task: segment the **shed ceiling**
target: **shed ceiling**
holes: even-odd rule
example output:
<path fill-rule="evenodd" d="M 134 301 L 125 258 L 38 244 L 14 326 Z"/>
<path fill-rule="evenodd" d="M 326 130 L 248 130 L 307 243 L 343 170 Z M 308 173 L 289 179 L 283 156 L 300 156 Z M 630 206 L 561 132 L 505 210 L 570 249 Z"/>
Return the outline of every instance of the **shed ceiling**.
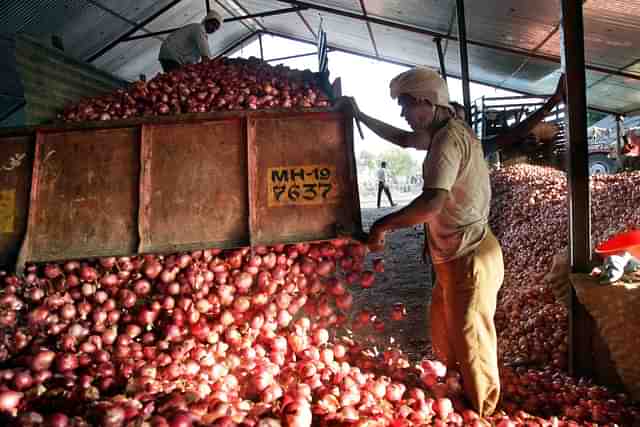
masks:
<path fill-rule="evenodd" d="M 303 1 L 255 0 L 209 0 L 212 7 L 220 11 L 224 18 L 260 13 L 298 5 L 309 6 L 305 11 L 225 23 L 222 30 L 209 38 L 213 54 L 225 52 L 250 36 L 262 31 L 314 43 L 321 18 L 327 34 L 330 47 L 404 64 L 438 67 L 438 58 L 433 36 L 442 36 L 447 72 L 456 77 L 460 75 L 455 0 L 311 0 Z M 510 0 L 467 0 L 466 7 L 470 78 L 477 82 L 519 92 L 541 95 L 552 93 L 560 71 L 560 0 Z M 4 0 L 0 5 L 0 28 L 6 32 L 24 32 L 47 35 L 53 33 L 62 37 L 67 52 L 85 61 L 164 8 L 169 9 L 132 35 L 140 35 L 200 21 L 206 12 L 205 0 Z M 584 5 L 585 52 L 587 63 L 587 98 L 591 107 L 621 113 L 640 110 L 640 56 L 637 47 L 640 42 L 640 0 L 587 0 Z M 161 70 L 156 58 L 164 35 L 119 43 L 91 62 L 99 68 L 128 80 L 137 79 L 140 74 L 152 75 Z"/>

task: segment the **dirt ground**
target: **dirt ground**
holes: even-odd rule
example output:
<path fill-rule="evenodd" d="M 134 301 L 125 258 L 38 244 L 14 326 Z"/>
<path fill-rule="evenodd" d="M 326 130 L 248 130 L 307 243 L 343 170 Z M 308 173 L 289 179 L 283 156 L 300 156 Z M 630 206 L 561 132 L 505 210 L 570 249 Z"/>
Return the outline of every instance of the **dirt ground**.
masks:
<path fill-rule="evenodd" d="M 365 308 L 385 320 L 385 332 L 374 334 L 376 344 L 388 343 L 392 336 L 402 350 L 409 354 L 411 359 L 418 360 L 425 356 L 431 356 L 429 333 L 428 311 L 431 292 L 431 281 L 430 268 L 422 261 L 422 252 L 424 237 L 423 225 L 410 228 L 398 230 L 387 234 L 384 253 L 369 254 L 367 258 L 367 268 L 372 269 L 371 262 L 377 258 L 384 258 L 385 273 L 376 273 L 376 283 L 367 290 L 355 285 L 353 291 L 355 312 Z M 402 203 L 395 207 L 372 208 L 363 203 L 362 211 L 363 228 L 366 232 L 375 220 L 400 208 Z M 402 321 L 392 321 L 390 315 L 393 303 L 404 303 L 408 315 Z M 368 335 L 364 330 L 357 335 Z"/>

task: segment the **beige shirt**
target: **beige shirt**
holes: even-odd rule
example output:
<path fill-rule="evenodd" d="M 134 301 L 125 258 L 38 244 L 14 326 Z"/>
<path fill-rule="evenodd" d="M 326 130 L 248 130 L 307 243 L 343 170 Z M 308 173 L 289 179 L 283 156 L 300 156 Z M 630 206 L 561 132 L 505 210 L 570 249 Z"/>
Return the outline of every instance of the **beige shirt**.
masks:
<path fill-rule="evenodd" d="M 424 189 L 440 189 L 447 190 L 449 194 L 441 211 L 427 224 L 428 230 L 427 235 L 432 261 L 436 263 L 442 263 L 461 257 L 476 248 L 486 236 L 490 204 L 491 192 L 488 167 L 485 162 L 481 145 L 473 134 L 459 120 L 450 120 L 447 126 L 437 132 L 430 143 L 427 155 L 423 164 Z"/>
<path fill-rule="evenodd" d="M 159 59 L 173 60 L 181 64 L 188 64 L 197 63 L 202 56 L 211 57 L 207 35 L 203 24 L 197 23 L 193 23 L 180 28 L 169 35 L 166 40 L 162 43 L 159 54 Z"/>

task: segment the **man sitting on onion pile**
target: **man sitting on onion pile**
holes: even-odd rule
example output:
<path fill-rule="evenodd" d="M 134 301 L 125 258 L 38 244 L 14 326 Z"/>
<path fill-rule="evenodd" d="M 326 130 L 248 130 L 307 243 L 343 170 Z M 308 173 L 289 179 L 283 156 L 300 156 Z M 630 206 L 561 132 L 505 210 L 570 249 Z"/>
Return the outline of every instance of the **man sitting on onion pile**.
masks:
<path fill-rule="evenodd" d="M 221 28 L 223 21 L 221 15 L 217 12 L 212 10 L 207 14 L 202 23 L 194 23 L 186 25 L 171 33 L 163 43 L 162 43 L 158 58 L 165 73 L 178 69 L 187 64 L 196 64 L 199 60 L 206 61 L 211 57 L 207 34 L 211 34 L 217 31 Z"/>
<path fill-rule="evenodd" d="M 482 148 L 472 131 L 463 121 L 455 118 L 445 81 L 434 71 L 423 68 L 414 68 L 395 77 L 390 84 L 391 97 L 398 100 L 402 114 L 414 132 L 401 130 L 360 112 L 354 98 L 343 98 L 340 104 L 352 110 L 353 114 L 379 136 L 402 147 L 409 147 L 428 151 L 423 166 L 424 185 L 422 194 L 405 207 L 376 221 L 371 227 L 368 242 L 372 251 L 383 250 L 385 232 L 424 223 L 428 247 L 436 274 L 436 285 L 433 290 L 431 312 L 431 339 L 436 356 L 450 368 L 459 369 L 462 375 L 465 394 L 474 409 L 483 417 L 494 413 L 500 394 L 500 384 L 497 356 L 497 340 L 494 322 L 497 294 L 503 282 L 504 271 L 502 251 L 488 224 L 491 193 L 488 168 L 484 158 Z"/>

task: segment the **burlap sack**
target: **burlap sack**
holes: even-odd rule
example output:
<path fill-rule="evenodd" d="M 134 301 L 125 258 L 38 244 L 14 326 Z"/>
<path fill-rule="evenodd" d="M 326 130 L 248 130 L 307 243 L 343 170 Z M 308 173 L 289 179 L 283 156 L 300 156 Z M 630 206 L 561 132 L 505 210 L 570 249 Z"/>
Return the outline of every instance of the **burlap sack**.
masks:
<path fill-rule="evenodd" d="M 557 301 L 568 307 L 570 298 L 571 287 L 570 276 L 570 268 L 569 263 L 568 252 L 566 249 L 554 255 L 552 262 L 552 266 L 550 270 L 543 278 L 544 282 L 549 285 Z"/>
<path fill-rule="evenodd" d="M 548 142 L 553 140 L 555 136 L 559 133 L 559 128 L 556 124 L 543 122 L 537 125 L 531 132 L 537 139 L 544 142 Z"/>
<path fill-rule="evenodd" d="M 574 275 L 570 276 L 579 300 L 594 319 L 600 334 L 606 342 L 617 371 L 625 387 L 634 400 L 640 400 L 640 339 L 640 277 L 626 275 L 623 280 L 634 280 L 633 284 L 619 281 L 609 285 L 602 285 L 598 283 L 598 279 L 583 275 Z"/>

